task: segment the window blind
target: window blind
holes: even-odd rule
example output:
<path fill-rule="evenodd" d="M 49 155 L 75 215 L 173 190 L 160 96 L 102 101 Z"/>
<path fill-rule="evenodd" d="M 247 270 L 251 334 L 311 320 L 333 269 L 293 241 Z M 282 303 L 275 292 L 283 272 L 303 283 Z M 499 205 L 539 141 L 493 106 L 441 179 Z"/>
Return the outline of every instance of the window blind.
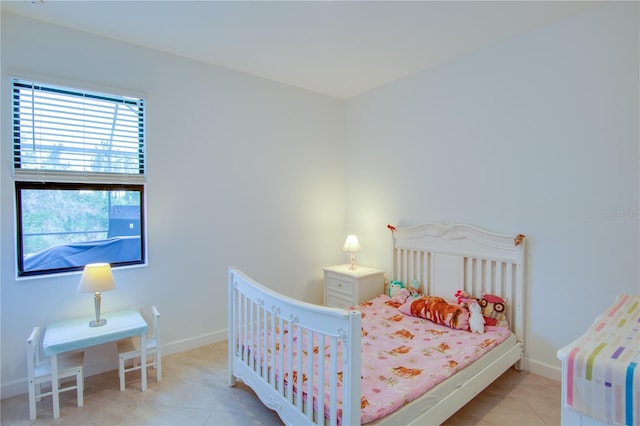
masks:
<path fill-rule="evenodd" d="M 15 179 L 45 181 L 128 182 L 142 183 L 145 176 L 145 120 L 144 99 L 134 98 L 86 91 L 14 79 L 12 83 L 13 108 L 13 149 Z"/>

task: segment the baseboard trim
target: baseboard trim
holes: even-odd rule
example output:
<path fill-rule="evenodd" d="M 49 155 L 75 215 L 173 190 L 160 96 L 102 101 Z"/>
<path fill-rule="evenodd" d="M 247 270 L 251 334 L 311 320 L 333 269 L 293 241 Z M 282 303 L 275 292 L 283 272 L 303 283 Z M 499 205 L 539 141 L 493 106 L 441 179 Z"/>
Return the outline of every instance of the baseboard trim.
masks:
<path fill-rule="evenodd" d="M 537 361 L 526 358 L 524 360 L 524 369 L 529 372 L 535 374 L 560 382 L 561 381 L 562 373 L 561 368 Z"/>
<path fill-rule="evenodd" d="M 210 344 L 219 342 L 228 339 L 228 330 L 223 330 L 198 336 L 172 342 L 168 344 L 162 343 L 162 350 L 163 356 L 169 355 L 186 351 Z"/>

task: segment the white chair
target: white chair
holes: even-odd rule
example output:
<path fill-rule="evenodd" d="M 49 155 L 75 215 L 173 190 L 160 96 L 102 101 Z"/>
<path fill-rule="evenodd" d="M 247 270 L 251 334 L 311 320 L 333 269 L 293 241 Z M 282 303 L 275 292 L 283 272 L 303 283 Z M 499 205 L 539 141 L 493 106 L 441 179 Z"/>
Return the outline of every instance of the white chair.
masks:
<path fill-rule="evenodd" d="M 141 355 L 140 348 L 140 338 L 129 338 L 118 341 L 119 367 L 120 390 L 125 391 L 125 373 L 132 371 L 141 369 L 140 360 Z M 161 350 L 159 320 L 160 314 L 156 307 L 152 305 L 153 323 L 152 333 L 146 337 L 146 349 L 147 357 L 152 357 L 151 361 L 147 360 L 147 367 L 151 366 L 156 369 L 156 381 L 161 381 L 162 372 L 161 371 Z"/>
<path fill-rule="evenodd" d="M 42 391 L 42 384 L 52 381 L 50 358 L 41 356 L 41 331 L 40 327 L 35 327 L 27 340 L 27 355 L 29 407 L 30 419 L 35 420 L 37 416 L 36 409 L 36 401 L 40 401 L 42 397 L 49 396 L 53 394 L 52 390 L 45 392 Z M 84 388 L 83 377 L 84 352 L 76 352 L 74 353 L 62 354 L 57 356 L 58 366 L 58 377 L 61 382 L 65 381 L 64 379 L 75 377 L 75 384 L 71 386 L 59 387 L 59 393 L 77 389 L 77 403 L 78 407 L 83 407 L 83 392 Z"/>

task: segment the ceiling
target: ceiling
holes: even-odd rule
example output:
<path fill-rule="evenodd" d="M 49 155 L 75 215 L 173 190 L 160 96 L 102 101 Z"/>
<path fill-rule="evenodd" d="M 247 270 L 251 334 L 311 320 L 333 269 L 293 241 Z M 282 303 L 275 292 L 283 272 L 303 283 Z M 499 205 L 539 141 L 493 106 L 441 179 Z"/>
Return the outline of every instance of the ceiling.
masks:
<path fill-rule="evenodd" d="M 598 3 L 592 1 L 281 1 L 122 1 L 2 0 L 2 11 L 14 13 L 213 64 L 344 99 L 351 97 L 497 42 L 554 22 Z"/>

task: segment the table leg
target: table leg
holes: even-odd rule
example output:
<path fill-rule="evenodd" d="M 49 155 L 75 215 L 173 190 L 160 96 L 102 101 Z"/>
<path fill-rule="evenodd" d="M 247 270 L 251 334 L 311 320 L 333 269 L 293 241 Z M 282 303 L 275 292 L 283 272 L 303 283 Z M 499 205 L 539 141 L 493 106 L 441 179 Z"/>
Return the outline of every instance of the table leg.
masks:
<path fill-rule="evenodd" d="M 53 415 L 54 419 L 60 418 L 59 393 L 58 365 L 57 358 L 57 354 L 50 355 L 51 369 L 51 381 L 53 409 Z"/>
<path fill-rule="evenodd" d="M 140 337 L 140 341 L 141 351 L 140 349 L 141 357 L 141 376 L 142 386 L 141 384 L 142 391 L 147 391 L 147 365 L 146 342 L 146 333 L 143 333 Z"/>

